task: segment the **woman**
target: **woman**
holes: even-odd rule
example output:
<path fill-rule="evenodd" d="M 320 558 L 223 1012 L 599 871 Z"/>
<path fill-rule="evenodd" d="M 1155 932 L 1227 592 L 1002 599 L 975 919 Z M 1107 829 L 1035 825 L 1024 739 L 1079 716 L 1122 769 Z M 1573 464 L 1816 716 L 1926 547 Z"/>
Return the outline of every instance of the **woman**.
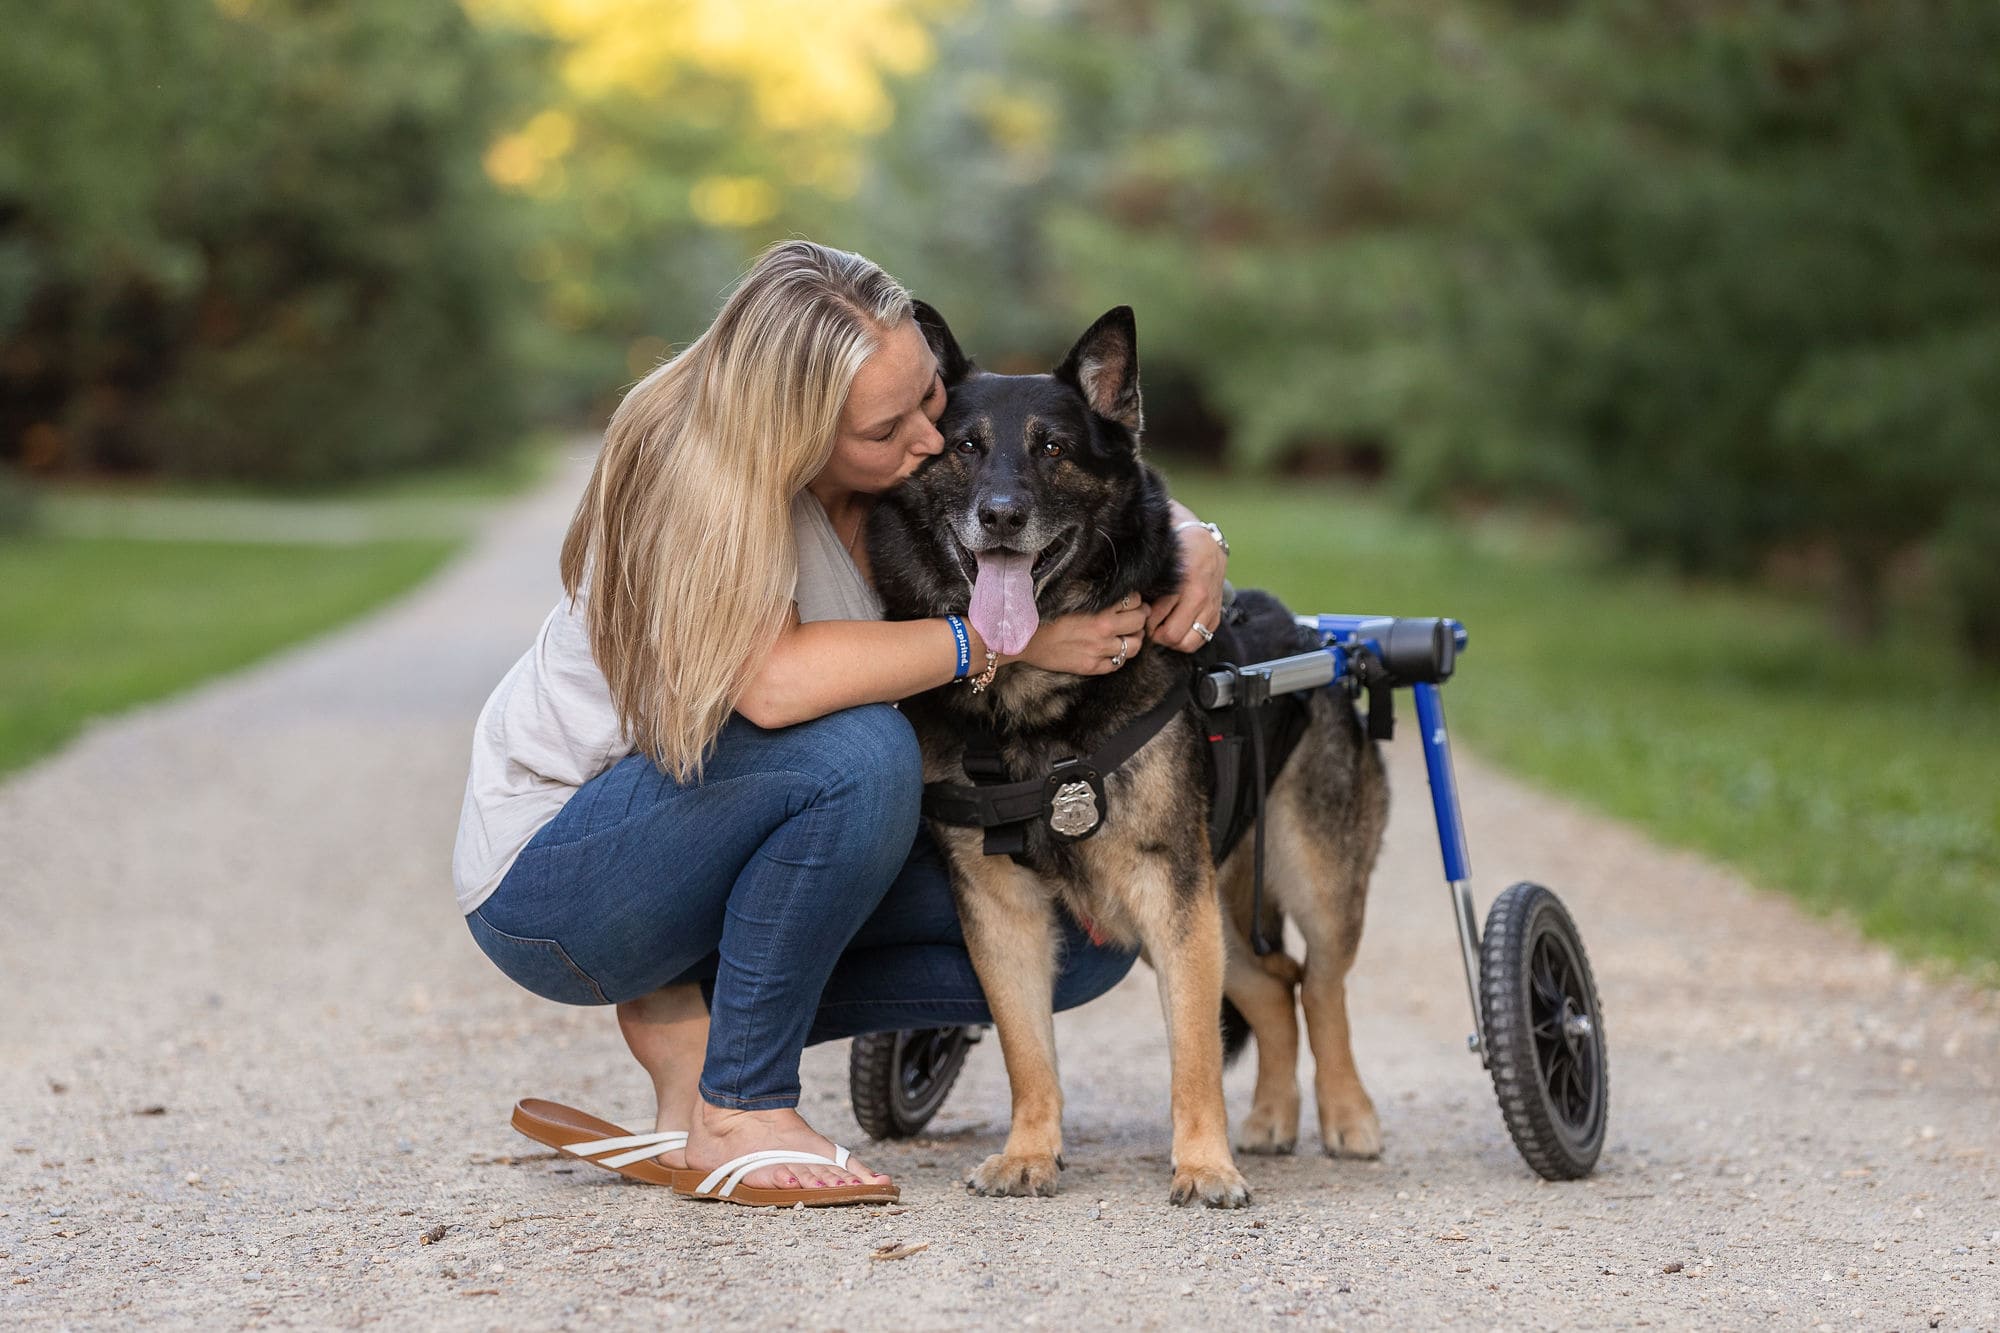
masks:
<path fill-rule="evenodd" d="M 802 1045 L 867 1032 L 991 1021 L 963 945 L 941 857 L 919 830 L 920 761 L 913 733 L 891 703 L 987 666 L 987 647 L 960 618 L 885 623 L 869 583 L 863 528 L 873 501 L 937 451 L 945 391 L 904 289 L 860 256 L 791 240 L 764 253 L 702 336 L 635 386 L 619 406 L 561 552 L 566 597 L 481 711 L 454 861 L 460 906 L 481 949 L 513 980 L 552 1001 L 615 1005 L 622 1033 L 657 1093 L 656 1129 L 593 1161 L 691 1191 L 717 1168 L 749 1160 L 704 1188 L 739 1202 L 840 1202 L 894 1197 L 894 1187 L 813 1130 L 796 1111 Z M 1046 621 L 1013 661 L 1081 675 L 1117 669 L 1122 638 L 1143 633 L 1190 652 L 1220 612 L 1222 550 L 1183 510 L 1189 580 L 1172 600 Z M 1056 1003 L 1067 1008 L 1108 990 L 1133 961 L 1069 927 Z M 516 1109 L 518 1128 L 572 1148 L 619 1131 L 585 1116 L 557 1126 Z"/>

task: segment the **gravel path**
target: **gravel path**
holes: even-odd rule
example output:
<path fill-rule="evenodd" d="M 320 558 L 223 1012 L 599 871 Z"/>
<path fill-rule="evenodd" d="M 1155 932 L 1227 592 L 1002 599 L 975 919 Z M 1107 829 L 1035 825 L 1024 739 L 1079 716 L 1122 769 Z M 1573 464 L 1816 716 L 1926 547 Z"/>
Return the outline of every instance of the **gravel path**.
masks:
<path fill-rule="evenodd" d="M 549 488 L 496 514 L 473 551 L 417 593 L 343 632 L 166 704 L 115 720 L 0 788 L 0 899 L 7 921 L 0 1051 L 0 1323 L 73 1326 L 633 1326 L 767 1321 L 817 1327 L 1381 1325 L 1949 1328 L 2000 1327 L 2000 997 L 1915 976 L 1879 949 L 1711 866 L 1462 760 L 1480 907 L 1516 877 L 1557 886 L 1580 921 L 1606 998 L 1613 1092 L 1611 1137 L 1595 1179 L 1559 1187 L 1532 1178 L 1506 1138 L 1486 1075 L 1463 1050 L 1467 1010 L 1414 744 L 1391 746 L 1398 805 L 1352 990 L 1360 1066 L 1381 1111 L 1388 1148 L 1380 1163 L 1248 1158 L 1257 1205 L 1239 1214 L 1176 1210 L 1166 1205 L 1166 1050 L 1149 971 L 1059 1025 L 1069 1099 L 1066 1192 L 1050 1200 L 974 1200 L 956 1182 L 1002 1138 L 1007 1104 L 996 1042 L 980 1046 L 930 1139 L 865 1151 L 904 1183 L 906 1210 L 762 1213 L 690 1204 L 545 1155 L 506 1126 L 513 1098 L 545 1094 L 638 1125 L 646 1093 L 607 1012 L 557 1007 L 514 989 L 479 955 L 454 911 L 447 864 L 476 708 L 554 600 L 553 550 L 583 474 L 573 465 Z M 837 1137 L 854 1142 L 842 1046 L 808 1052 L 806 1113 Z M 910 1258 L 870 1261 L 888 1240 L 930 1243 Z M 1249 1069 L 1229 1076 L 1231 1111 L 1247 1107 Z"/>

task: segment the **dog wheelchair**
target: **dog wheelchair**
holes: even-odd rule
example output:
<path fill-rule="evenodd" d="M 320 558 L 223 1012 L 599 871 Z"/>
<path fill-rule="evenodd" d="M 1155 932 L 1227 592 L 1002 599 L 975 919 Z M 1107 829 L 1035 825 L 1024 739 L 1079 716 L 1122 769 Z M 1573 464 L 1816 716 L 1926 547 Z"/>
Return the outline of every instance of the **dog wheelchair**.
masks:
<path fill-rule="evenodd" d="M 1515 883 L 1494 900 L 1481 933 L 1474 909 L 1464 828 L 1440 695 L 1468 641 L 1465 628 L 1451 619 L 1302 614 L 1296 621 L 1319 641 L 1311 651 L 1243 666 L 1225 664 L 1196 676 L 1194 701 L 1205 711 L 1233 709 L 1261 745 L 1260 712 L 1273 697 L 1335 685 L 1355 701 L 1366 695 L 1368 735 L 1386 741 L 1393 730 L 1394 690 L 1410 689 L 1418 719 L 1444 870 L 1454 909 L 1474 1028 L 1466 1043 L 1489 1072 L 1507 1129 L 1526 1163 L 1547 1180 L 1579 1179 L 1592 1171 L 1604 1141 L 1608 1096 L 1605 1037 L 1594 979 L 1577 928 L 1557 895 L 1536 883 Z M 918 1135 L 943 1105 L 982 1029 L 960 1027 L 873 1034 L 852 1041 L 849 1088 L 857 1121 L 875 1139 Z M 1262 845 L 1258 834 L 1257 883 L 1262 882 Z"/>

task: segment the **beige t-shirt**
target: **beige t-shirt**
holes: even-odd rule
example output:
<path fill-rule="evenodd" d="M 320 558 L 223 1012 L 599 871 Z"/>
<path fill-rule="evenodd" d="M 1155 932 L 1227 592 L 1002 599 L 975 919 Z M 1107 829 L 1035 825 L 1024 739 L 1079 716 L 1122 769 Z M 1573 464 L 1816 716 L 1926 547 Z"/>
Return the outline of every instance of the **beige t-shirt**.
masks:
<path fill-rule="evenodd" d="M 533 644 L 502 679 L 483 707 L 475 728 L 471 761 L 453 857 L 455 891 L 461 912 L 470 913 L 491 896 L 523 848 L 582 785 L 634 751 L 620 726 L 605 678 L 593 659 L 584 614 L 587 593 L 560 602 L 545 620 Z M 801 621 L 882 619 L 881 604 L 839 540 L 822 505 L 803 489 L 791 502 L 791 521 L 800 556 L 795 598 Z"/>

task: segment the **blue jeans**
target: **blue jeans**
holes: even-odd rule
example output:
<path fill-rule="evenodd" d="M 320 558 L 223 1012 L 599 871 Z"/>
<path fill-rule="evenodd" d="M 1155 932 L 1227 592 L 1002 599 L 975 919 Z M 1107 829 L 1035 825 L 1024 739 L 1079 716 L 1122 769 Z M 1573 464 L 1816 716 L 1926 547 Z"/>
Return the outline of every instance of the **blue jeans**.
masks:
<path fill-rule="evenodd" d="M 802 1045 L 872 1032 L 992 1021 L 965 948 L 942 856 L 919 826 L 920 756 L 907 720 L 888 705 L 868 705 L 782 729 L 766 730 L 732 716 L 699 783 L 678 784 L 637 753 L 585 784 L 528 844 L 495 891 L 466 921 L 478 945 L 512 980 L 544 998 L 572 1004 L 610 1004 L 638 998 L 671 983 L 700 982 L 710 1002 L 710 1029 L 700 1091 L 711 1105 L 756 1109 L 796 1106 Z M 1061 913 L 1062 955 L 1054 1000 L 1060 1010 L 1103 994 L 1129 970 L 1136 953 L 1095 945 Z"/>

